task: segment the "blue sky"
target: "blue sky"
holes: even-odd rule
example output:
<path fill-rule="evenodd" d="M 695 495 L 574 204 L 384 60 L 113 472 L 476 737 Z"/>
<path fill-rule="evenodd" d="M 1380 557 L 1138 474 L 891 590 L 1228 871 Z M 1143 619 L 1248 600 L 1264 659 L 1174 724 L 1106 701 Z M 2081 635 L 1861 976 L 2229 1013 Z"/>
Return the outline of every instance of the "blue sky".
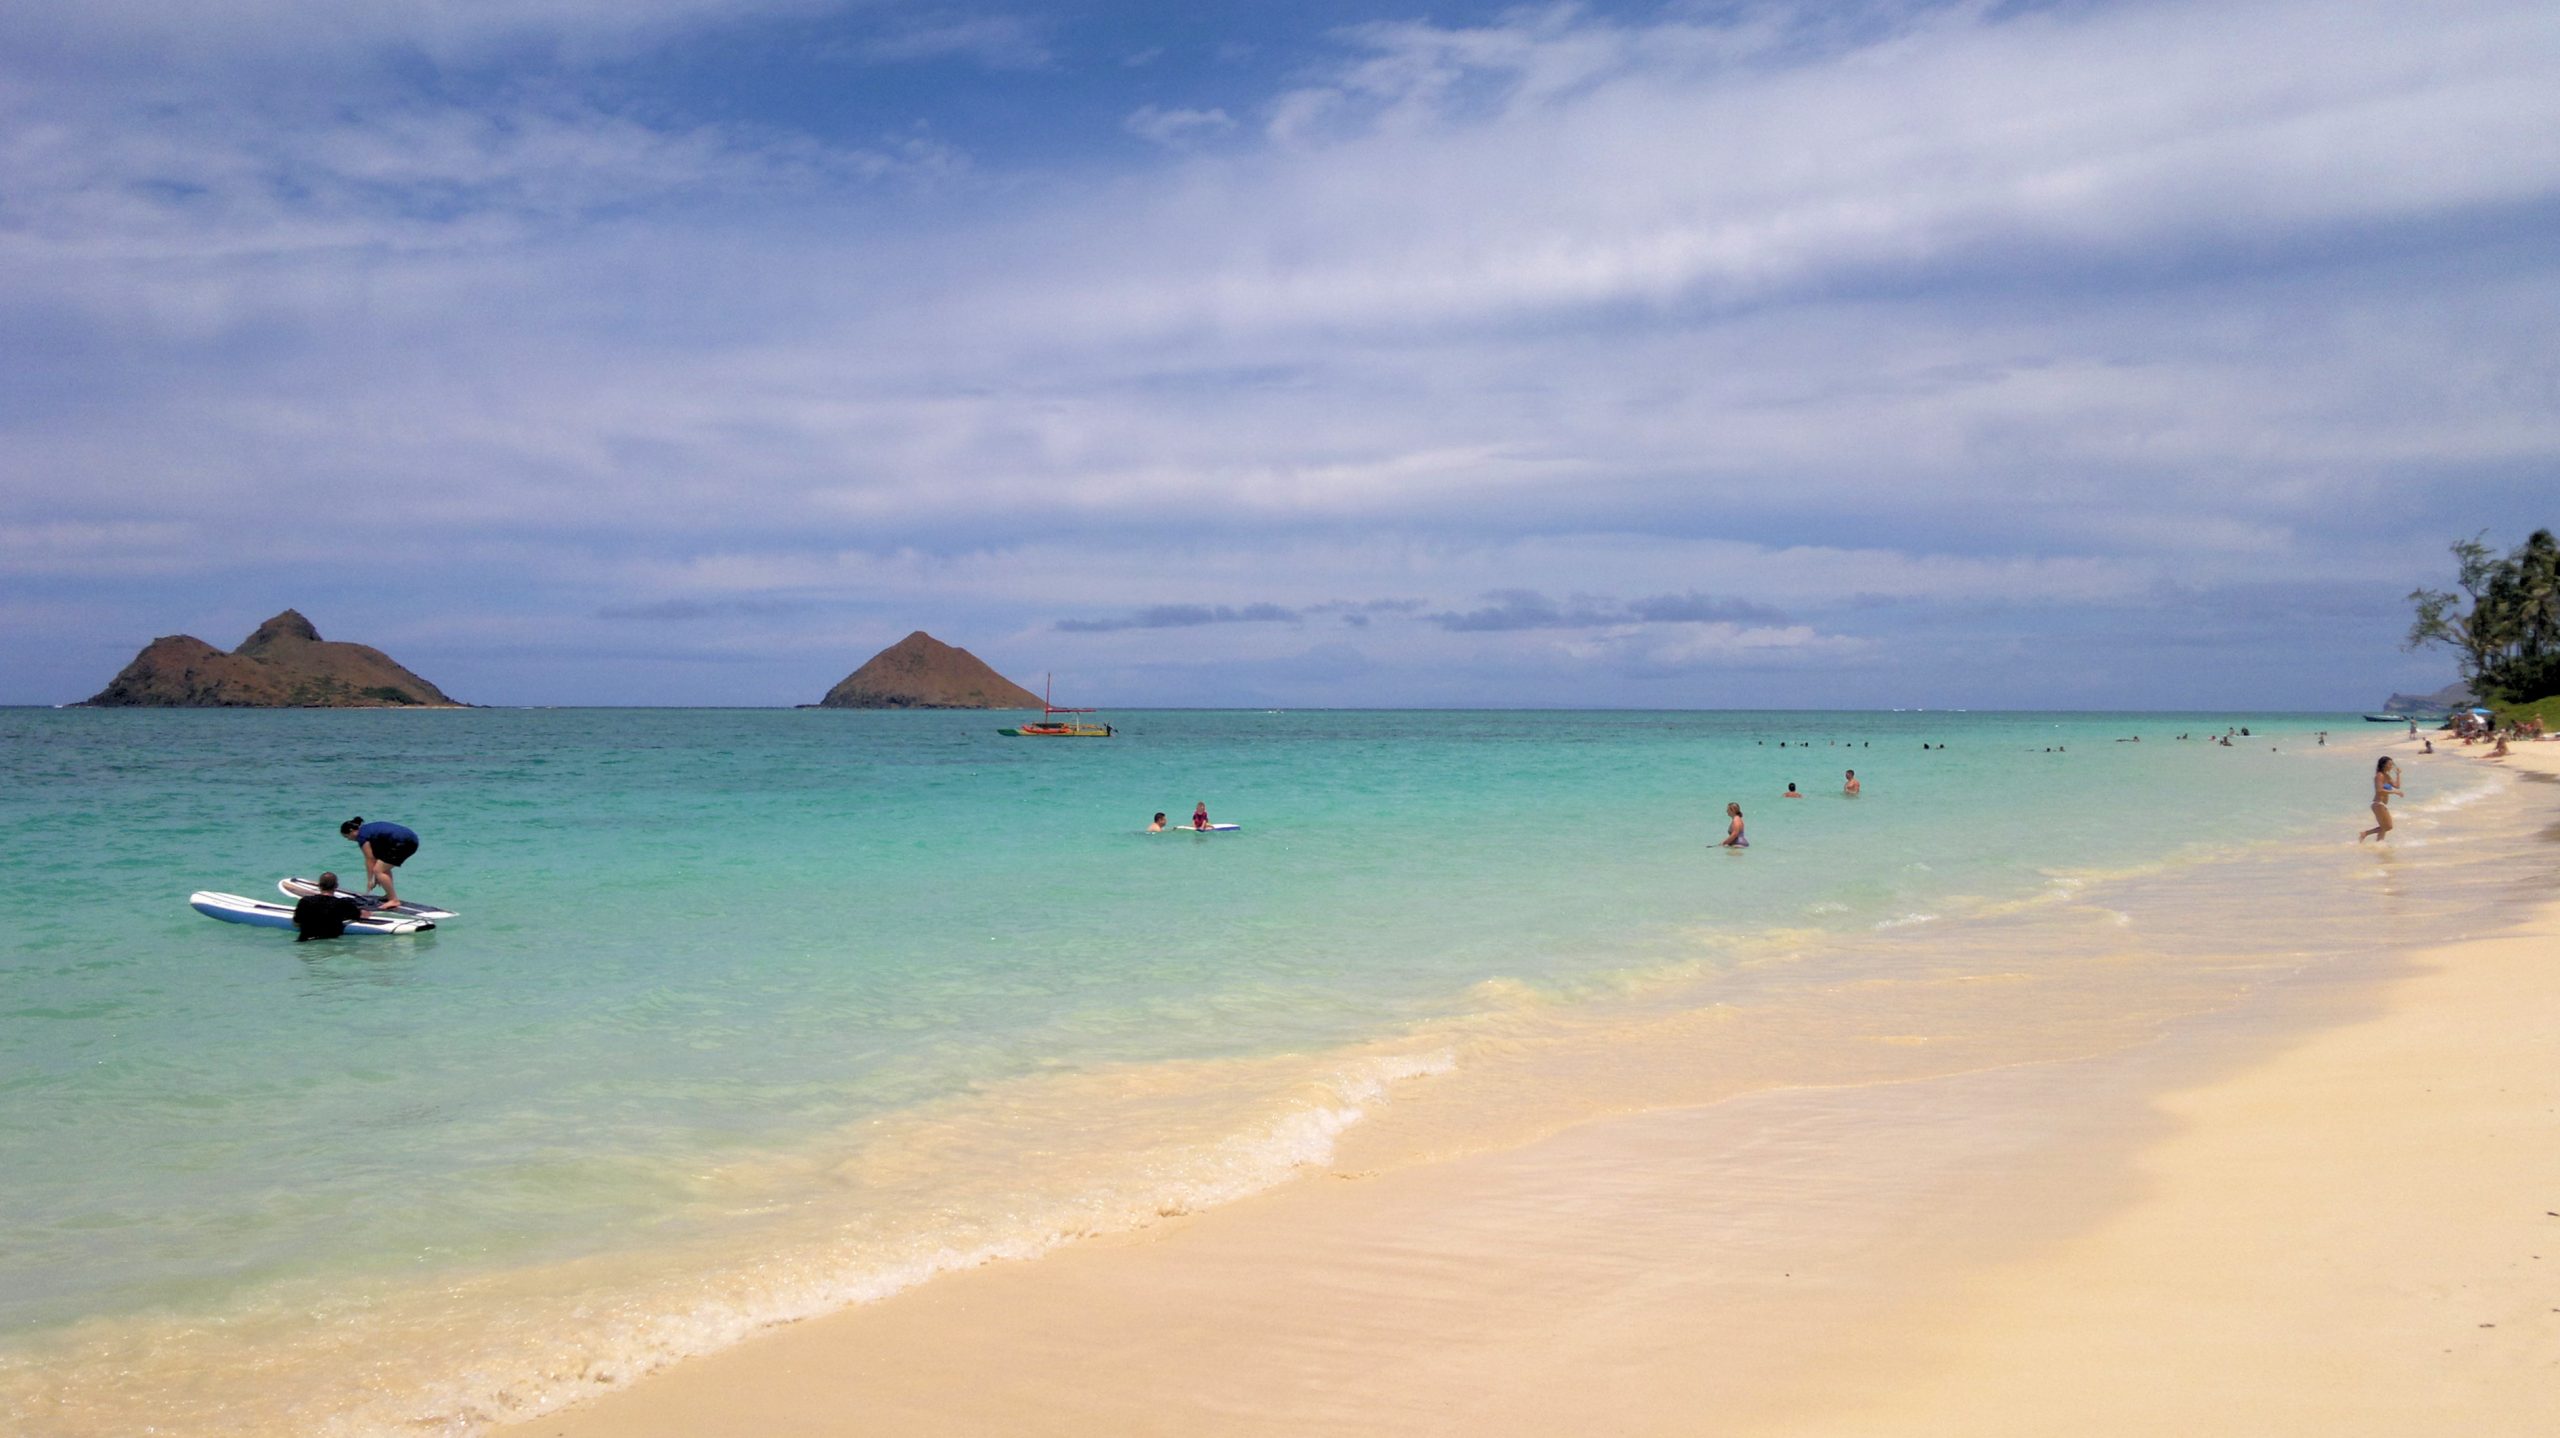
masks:
<path fill-rule="evenodd" d="M 2560 512 L 2560 9 L 2543 0 L 1559 5 L 913 4 L 898 0 L 95 0 L 0 13 L 0 703 L 84 698 L 154 634 L 190 632 L 227 647 L 287 605 L 480 703 L 809 703 L 874 650 L 920 627 L 1076 700 L 1117 704 L 2224 707 L 2356 708 L 2451 677 L 2448 658 L 2399 652 L 2408 589 L 2446 579 L 2445 542 L 2483 530 L 2508 545 Z"/>

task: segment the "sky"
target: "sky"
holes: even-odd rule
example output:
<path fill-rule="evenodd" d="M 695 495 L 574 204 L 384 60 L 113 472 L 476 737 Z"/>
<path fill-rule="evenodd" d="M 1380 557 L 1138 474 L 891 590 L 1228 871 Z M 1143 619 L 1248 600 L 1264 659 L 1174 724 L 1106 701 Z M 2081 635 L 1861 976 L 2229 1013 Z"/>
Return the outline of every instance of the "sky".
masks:
<path fill-rule="evenodd" d="M 2451 580 L 2447 542 L 2481 533 L 2503 548 L 2560 519 L 2560 14 L 2550 0 L 1843 0 L 1839 3 L 977 3 L 973 0 L 0 0 L 0 703 L 62 703 L 93 694 L 152 636 L 189 632 L 227 649 L 286 606 L 480 704 L 811 703 L 877 649 L 921 628 L 1068 702 L 1131 706 L 1520 706 L 2360 709 L 2454 677 L 2449 654 L 2402 652 L 2409 589 Z"/>

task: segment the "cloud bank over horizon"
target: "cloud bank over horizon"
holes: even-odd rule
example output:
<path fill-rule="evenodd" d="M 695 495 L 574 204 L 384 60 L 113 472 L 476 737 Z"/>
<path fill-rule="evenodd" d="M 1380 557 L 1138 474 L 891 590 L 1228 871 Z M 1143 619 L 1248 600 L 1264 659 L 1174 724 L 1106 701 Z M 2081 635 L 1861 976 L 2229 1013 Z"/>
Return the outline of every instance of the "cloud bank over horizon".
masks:
<path fill-rule="evenodd" d="M 1425 22 L 1351 3 L 1234 17 L 1132 0 L 1070 17 L 894 0 L 539 0 L 352 10 L 311 0 L 216 0 L 181 18 L 145 0 L 0 16 L 0 703 L 83 698 L 153 634 L 228 635 L 289 604 L 481 703 L 796 703 L 915 627 L 1108 703 L 2360 707 L 2449 677 L 2448 659 L 2398 652 L 2407 589 L 2443 580 L 2447 539 L 2548 525 L 2560 436 L 2560 11 L 2534 0 L 2459 0 L 2422 11 L 2364 0 L 1459 6 Z"/>

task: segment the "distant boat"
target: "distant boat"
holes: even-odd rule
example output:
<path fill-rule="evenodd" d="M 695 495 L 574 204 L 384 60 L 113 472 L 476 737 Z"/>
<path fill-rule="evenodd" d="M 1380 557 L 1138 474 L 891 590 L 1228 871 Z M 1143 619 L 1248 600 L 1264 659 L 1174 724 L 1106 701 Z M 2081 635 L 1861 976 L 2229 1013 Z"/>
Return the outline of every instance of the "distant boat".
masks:
<path fill-rule="evenodd" d="M 1051 677 L 1044 676 L 1043 720 L 1026 722 L 1016 727 L 1001 728 L 996 732 L 1005 737 L 1112 737 L 1115 733 L 1114 726 L 1071 718 L 1061 719 L 1057 717 L 1093 714 L 1099 711 L 1088 708 L 1059 708 L 1050 702 Z"/>
<path fill-rule="evenodd" d="M 2362 716 L 2367 722 L 2401 724 L 2412 722 L 2409 715 L 2390 713 L 2383 714 L 2366 714 Z"/>

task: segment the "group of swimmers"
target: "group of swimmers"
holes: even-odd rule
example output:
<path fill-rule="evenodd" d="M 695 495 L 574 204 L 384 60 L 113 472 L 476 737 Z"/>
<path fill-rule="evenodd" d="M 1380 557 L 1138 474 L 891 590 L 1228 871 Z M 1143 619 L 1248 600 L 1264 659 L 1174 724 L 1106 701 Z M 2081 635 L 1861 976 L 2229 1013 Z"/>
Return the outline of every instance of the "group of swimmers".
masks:
<path fill-rule="evenodd" d="M 1729 802 L 1726 811 L 1729 821 L 1727 834 L 1718 847 L 1739 850 L 1749 847 L 1743 811 L 1738 802 Z M 1858 798 L 1862 788 L 1853 768 L 1844 774 L 1843 797 Z M 1801 799 L 1805 797 L 1795 782 L 1788 782 L 1781 799 Z"/>

